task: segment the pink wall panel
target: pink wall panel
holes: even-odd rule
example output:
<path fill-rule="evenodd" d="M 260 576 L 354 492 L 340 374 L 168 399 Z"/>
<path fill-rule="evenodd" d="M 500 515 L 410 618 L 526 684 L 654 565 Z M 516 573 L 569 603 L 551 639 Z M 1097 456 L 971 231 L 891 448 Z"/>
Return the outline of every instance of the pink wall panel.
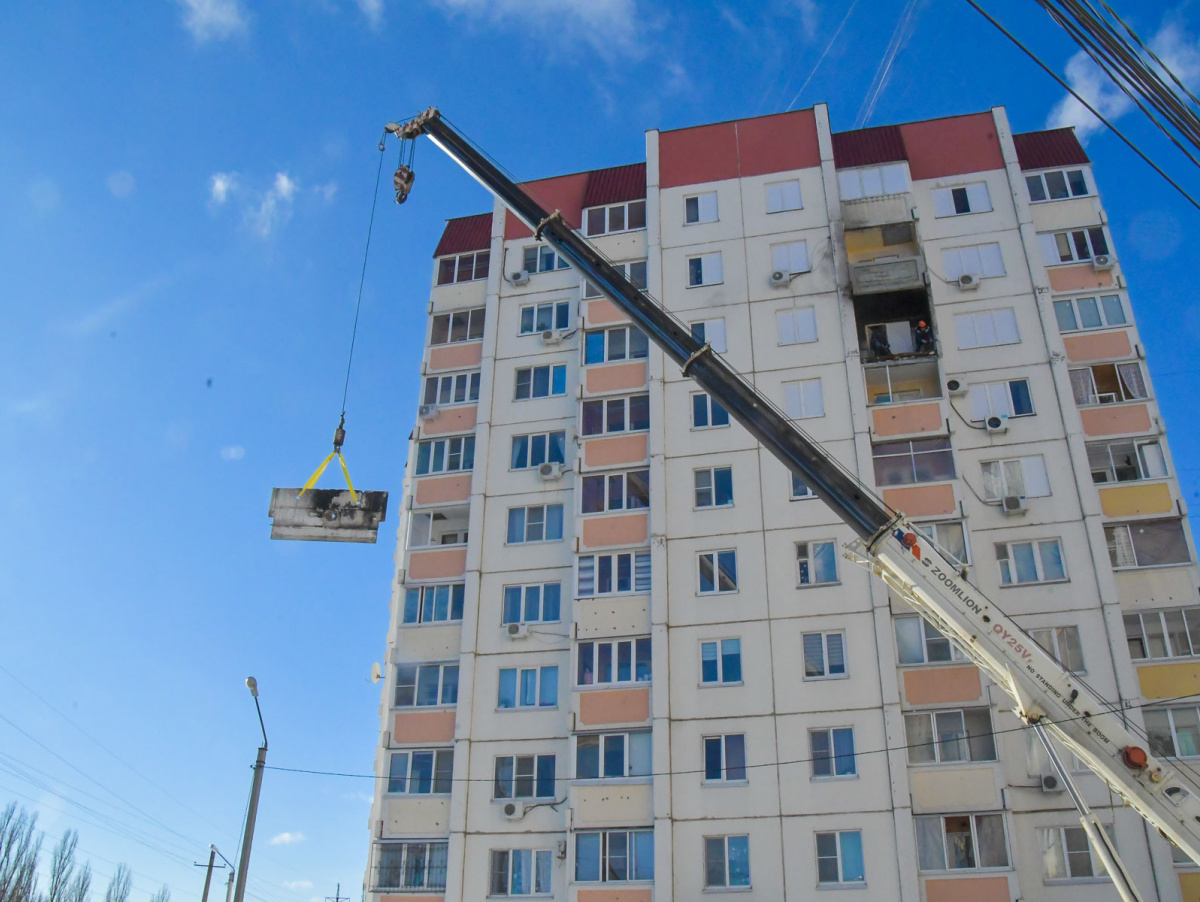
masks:
<path fill-rule="evenodd" d="M 477 405 L 472 405 L 440 409 L 438 414 L 433 420 L 422 422 L 420 426 L 421 434 L 425 436 L 471 431 L 475 428 L 477 415 Z"/>
<path fill-rule="evenodd" d="M 392 735 L 392 744 L 398 744 L 453 741 L 454 737 L 456 712 L 452 710 L 400 712 L 395 714 Z"/>
<path fill-rule="evenodd" d="M 1079 410 L 1084 431 L 1087 436 L 1102 436 L 1141 433 L 1150 431 L 1151 423 L 1147 404 L 1125 404 L 1121 405 L 1102 405 Z"/>
<path fill-rule="evenodd" d="M 482 354 L 482 342 L 471 342 L 467 343 L 458 343 L 434 347 L 429 350 L 429 370 L 469 368 L 480 365 Z"/>
<path fill-rule="evenodd" d="M 1004 160 L 997 137 L 994 120 L 990 112 L 905 124 L 900 127 L 908 157 L 911 177 L 915 180 L 942 177 L 1004 168 Z"/>
<path fill-rule="evenodd" d="M 1048 270 L 1048 275 L 1051 288 L 1055 291 L 1072 291 L 1111 287 L 1114 283 L 1112 271 L 1095 271 L 1090 263 L 1080 265 L 1053 267 Z"/>
<path fill-rule="evenodd" d="M 945 427 L 939 402 L 926 404 L 910 404 L 902 406 L 888 405 L 874 408 L 872 412 L 873 429 L 877 436 L 889 436 L 944 431 Z"/>
<path fill-rule="evenodd" d="M 589 467 L 603 467 L 644 462 L 648 457 L 648 440 L 645 434 L 588 439 L 584 445 L 584 464 Z"/>
<path fill-rule="evenodd" d="M 616 889 L 579 889 L 577 895 L 577 902 L 652 902 L 653 896 L 653 890 L 649 887 L 640 887 L 638 888 Z"/>
<path fill-rule="evenodd" d="M 583 520 L 582 545 L 589 548 L 638 544 L 645 542 L 648 536 L 648 515 L 644 514 L 625 515 L 587 518 Z"/>
<path fill-rule="evenodd" d="M 1132 355 L 1132 349 L 1127 331 L 1121 331 L 1064 337 L 1064 345 L 1068 359 L 1072 361 L 1089 361 L 1124 358 Z"/>
<path fill-rule="evenodd" d="M 624 321 L 628 318 L 610 301 L 606 298 L 588 300 L 586 307 L 586 317 L 588 325 L 605 324 Z"/>
<path fill-rule="evenodd" d="M 410 552 L 407 577 L 414 580 L 449 578 L 460 576 L 465 572 L 466 554 L 466 547 L 452 548 Z"/>
<path fill-rule="evenodd" d="M 937 704 L 976 701 L 981 694 L 980 672 L 974 665 L 958 667 L 936 667 L 925 669 L 904 671 L 903 678 L 906 702 L 910 704 Z"/>
<path fill-rule="evenodd" d="M 925 902 L 962 902 L 966 900 L 973 902 L 1010 902 L 1011 897 L 1008 878 L 1004 876 L 977 877 L 968 877 L 927 879 L 925 883 Z"/>
<path fill-rule="evenodd" d="M 597 725 L 627 723 L 640 723 L 650 719 L 650 688 L 639 688 L 626 690 L 593 690 L 580 693 L 580 724 Z"/>
<path fill-rule="evenodd" d="M 934 485 L 891 489 L 885 489 L 882 494 L 886 503 L 911 517 L 933 516 L 954 513 L 956 508 L 953 487 L 950 483 Z"/>
<path fill-rule="evenodd" d="M 417 480 L 416 484 L 415 499 L 418 504 L 431 504 L 465 500 L 469 498 L 471 486 L 471 474 L 459 474 L 445 477 L 424 477 Z"/>
<path fill-rule="evenodd" d="M 587 393 L 603 393 L 616 391 L 637 389 L 647 387 L 647 366 L 643 363 L 628 363 L 626 364 L 611 364 L 597 367 L 595 366 L 586 368 L 585 385 Z"/>

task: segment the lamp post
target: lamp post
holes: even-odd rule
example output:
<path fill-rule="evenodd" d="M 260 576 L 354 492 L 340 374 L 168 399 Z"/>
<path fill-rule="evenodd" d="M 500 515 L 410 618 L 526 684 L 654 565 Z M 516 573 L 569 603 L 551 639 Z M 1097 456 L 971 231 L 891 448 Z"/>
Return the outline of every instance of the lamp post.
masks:
<path fill-rule="evenodd" d="M 249 863 L 260 791 L 268 744 L 258 698 L 258 688 L 256 679 L 251 676 L 246 678 L 246 685 L 254 699 L 263 736 L 263 744 L 258 750 L 253 777 L 252 788 L 246 820 L 239 865 L 237 872 L 234 902 L 244 902 Z"/>

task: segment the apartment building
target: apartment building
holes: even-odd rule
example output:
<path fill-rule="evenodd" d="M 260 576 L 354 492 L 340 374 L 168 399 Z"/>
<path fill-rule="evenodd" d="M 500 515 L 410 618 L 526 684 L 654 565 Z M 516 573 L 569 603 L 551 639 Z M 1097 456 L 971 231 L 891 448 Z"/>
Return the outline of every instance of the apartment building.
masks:
<path fill-rule="evenodd" d="M 731 891 L 762 900 L 833 898 L 992 902 L 1116 898 L 1059 782 L 1007 697 L 841 549 L 854 535 L 593 288 L 497 203 L 491 212 L 449 221 L 435 253 L 418 419 L 409 449 L 387 651 L 366 895 L 373 902 L 541 897 L 576 902 L 666 902 Z M 1159 753 L 1200 757 L 1200 707 L 1171 700 L 1200 691 L 1200 571 L 1121 265 L 1087 155 L 1069 129 L 1013 135 L 1004 110 L 834 134 L 822 105 L 804 111 L 647 134 L 645 162 L 535 181 L 526 186 L 729 361 L 802 428 L 965 566 L 968 578 L 1102 695 L 1125 706 Z M 1200 873 L 1075 761 L 1080 790 L 1105 822 L 1147 899 L 1200 899 Z"/>

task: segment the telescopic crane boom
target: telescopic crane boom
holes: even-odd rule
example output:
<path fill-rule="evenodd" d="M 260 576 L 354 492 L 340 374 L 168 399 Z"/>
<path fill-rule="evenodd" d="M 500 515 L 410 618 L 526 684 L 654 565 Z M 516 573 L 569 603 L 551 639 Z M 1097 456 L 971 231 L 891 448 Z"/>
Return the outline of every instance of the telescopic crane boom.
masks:
<path fill-rule="evenodd" d="M 858 537 L 846 555 L 881 577 L 892 591 L 914 607 L 1015 700 L 1017 715 L 1044 737 L 1047 732 L 1075 754 L 1151 824 L 1200 864 L 1200 782 L 1149 751 L 1147 739 L 1126 725 L 1126 715 L 1062 667 L 1021 628 L 963 577 L 961 566 L 919 535 L 912 523 L 838 463 L 691 331 L 625 276 L 563 221 L 558 211 L 546 211 L 441 116 L 434 107 L 404 124 L 390 123 L 386 130 L 404 141 L 426 135 L 593 284 L 683 370 L 854 530 Z M 1125 899 L 1139 898 L 1093 815 L 1085 815 L 1083 823 Z M 412 186 L 411 170 L 397 174 L 397 199 Z"/>

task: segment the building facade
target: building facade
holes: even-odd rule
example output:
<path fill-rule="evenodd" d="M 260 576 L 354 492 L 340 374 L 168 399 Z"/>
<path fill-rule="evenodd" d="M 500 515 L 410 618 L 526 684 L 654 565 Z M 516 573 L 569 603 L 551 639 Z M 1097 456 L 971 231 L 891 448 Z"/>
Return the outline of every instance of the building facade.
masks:
<path fill-rule="evenodd" d="M 595 290 L 498 204 L 490 213 L 450 221 L 436 250 L 418 420 L 409 449 L 387 652 L 366 892 L 370 902 L 422 902 L 530 896 L 582 902 L 662 902 L 736 891 L 761 900 L 808 899 L 816 889 L 851 898 L 988 902 L 1117 898 L 1044 755 L 1010 710 L 1013 703 L 872 576 L 842 555 L 853 534 Z M 1012 135 L 1004 110 L 833 134 L 824 105 L 809 110 L 646 135 L 646 162 L 531 182 L 526 189 L 591 240 L 827 450 L 964 564 L 970 580 L 1105 697 L 1122 704 L 1159 752 L 1200 757 L 1200 708 L 1168 700 L 1200 691 L 1200 571 L 1125 282 L 1088 158 L 1070 130 Z M 1076 761 L 1078 786 L 1107 825 L 1147 899 L 1200 899 L 1200 875 Z"/>

